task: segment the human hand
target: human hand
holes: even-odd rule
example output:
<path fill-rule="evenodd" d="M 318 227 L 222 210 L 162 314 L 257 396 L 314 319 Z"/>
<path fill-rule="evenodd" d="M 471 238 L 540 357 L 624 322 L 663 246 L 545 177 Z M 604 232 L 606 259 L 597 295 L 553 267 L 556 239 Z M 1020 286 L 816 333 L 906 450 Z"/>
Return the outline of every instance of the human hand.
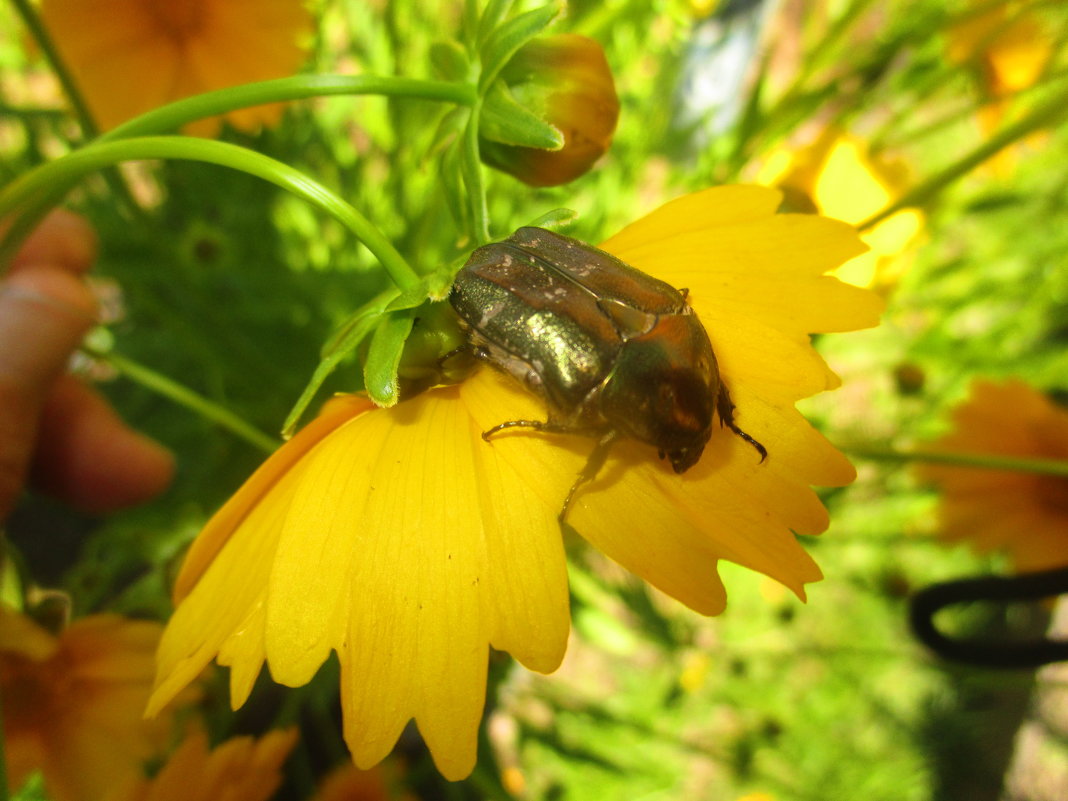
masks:
<path fill-rule="evenodd" d="M 0 523 L 8 517 L 28 479 L 36 487 L 88 513 L 103 513 L 144 501 L 161 492 L 170 482 L 174 469 L 173 457 L 162 446 L 126 426 L 98 394 L 66 372 L 67 361 L 95 320 L 96 301 L 82 277 L 92 264 L 96 250 L 95 235 L 84 220 L 66 211 L 57 211 L 46 218 L 15 257 L 9 271 L 0 284 Z"/>

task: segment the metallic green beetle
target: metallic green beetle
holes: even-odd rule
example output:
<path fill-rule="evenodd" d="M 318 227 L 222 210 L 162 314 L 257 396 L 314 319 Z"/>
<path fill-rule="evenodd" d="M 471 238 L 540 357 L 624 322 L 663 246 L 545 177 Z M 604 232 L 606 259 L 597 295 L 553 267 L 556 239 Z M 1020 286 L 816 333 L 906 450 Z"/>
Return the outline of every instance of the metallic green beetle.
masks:
<path fill-rule="evenodd" d="M 708 335 L 682 292 L 585 243 L 544 229 L 521 228 L 506 240 L 477 249 L 457 275 L 449 297 L 476 356 L 508 374 L 546 403 L 547 421 L 517 420 L 503 422 L 483 434 L 485 439 L 506 428 L 521 426 L 554 433 L 577 433 L 599 440 L 568 494 L 560 515 L 562 521 L 579 487 L 597 475 L 613 442 L 624 436 L 652 445 L 680 474 L 697 463 L 711 435 L 714 416 L 757 449 L 763 462 L 767 450 L 734 423 L 734 405 L 722 380 Z"/>

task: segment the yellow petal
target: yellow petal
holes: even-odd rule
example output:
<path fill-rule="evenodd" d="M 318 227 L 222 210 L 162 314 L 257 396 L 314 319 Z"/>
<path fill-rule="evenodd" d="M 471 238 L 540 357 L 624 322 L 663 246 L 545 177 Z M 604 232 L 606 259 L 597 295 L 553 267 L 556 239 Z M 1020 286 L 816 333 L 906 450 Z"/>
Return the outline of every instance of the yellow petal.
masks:
<path fill-rule="evenodd" d="M 372 406 L 368 400 L 352 396 L 343 396 L 332 401 L 323 409 L 322 413 L 264 462 L 245 483 L 209 521 L 194 542 L 186 556 L 175 585 L 174 600 L 178 602 L 185 597 L 246 516 L 271 490 L 274 485 L 315 446 L 344 423 Z"/>
<path fill-rule="evenodd" d="M 478 724 L 483 707 L 488 650 L 486 624 L 480 609 L 479 590 L 484 557 L 470 420 L 452 389 L 424 395 L 383 414 L 368 415 L 368 426 L 389 430 L 389 450 L 372 458 L 376 480 L 370 490 L 361 533 L 363 552 L 353 568 L 350 628 L 345 649 L 341 652 L 346 739 L 357 765 L 369 768 L 390 750 L 406 720 L 414 716 L 440 770 L 448 779 L 465 777 L 474 765 Z"/>
<path fill-rule="evenodd" d="M 774 214 L 781 201 L 781 192 L 764 187 L 739 185 L 715 187 L 681 197 L 666 203 L 602 243 L 600 247 L 640 269 L 645 269 L 629 259 L 636 253 L 655 251 L 664 240 L 691 232 L 701 232 L 768 217 Z"/>
<path fill-rule="evenodd" d="M 350 568 L 354 558 L 370 547 L 368 526 L 364 515 L 365 505 L 384 479 L 373 470 L 386 449 L 391 427 L 381 424 L 383 416 L 370 413 L 355 417 L 323 440 L 304 464 L 287 507 L 268 587 L 266 614 L 266 652 L 274 680 L 295 687 L 307 683 L 332 650 L 342 646 L 353 578 Z M 418 502 L 417 494 L 410 502 Z"/>

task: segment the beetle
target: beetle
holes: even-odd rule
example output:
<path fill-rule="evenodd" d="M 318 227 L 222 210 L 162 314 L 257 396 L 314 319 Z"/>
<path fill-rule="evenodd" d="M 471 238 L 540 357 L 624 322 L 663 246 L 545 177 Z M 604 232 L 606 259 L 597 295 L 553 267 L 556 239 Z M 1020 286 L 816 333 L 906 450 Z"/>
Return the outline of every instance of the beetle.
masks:
<path fill-rule="evenodd" d="M 506 428 L 525 427 L 548 433 L 569 433 L 594 437 L 598 441 L 566 497 L 559 517 L 562 522 L 579 487 L 596 476 L 616 439 L 630 438 L 656 447 L 661 458 L 668 458 L 675 472 L 681 474 L 697 463 L 711 435 L 714 417 L 757 450 L 763 463 L 768 454 L 764 446 L 736 425 L 730 393 L 721 378 L 711 343 L 685 292 L 640 271 L 612 255 L 570 237 L 539 228 L 524 227 L 505 240 L 477 248 L 456 275 L 449 298 L 475 356 L 507 374 L 545 402 L 548 420 L 513 420 L 500 423 L 482 434 L 486 440 Z"/>

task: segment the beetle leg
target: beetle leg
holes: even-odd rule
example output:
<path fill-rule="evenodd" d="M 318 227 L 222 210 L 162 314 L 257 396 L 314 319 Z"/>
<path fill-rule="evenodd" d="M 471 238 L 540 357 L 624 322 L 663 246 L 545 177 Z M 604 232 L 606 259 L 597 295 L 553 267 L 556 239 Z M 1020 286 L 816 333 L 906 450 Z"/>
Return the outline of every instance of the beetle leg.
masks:
<path fill-rule="evenodd" d="M 539 431 L 544 431 L 555 432 L 560 430 L 546 422 L 533 420 L 513 420 L 501 423 L 482 433 L 483 440 L 488 442 L 493 435 L 505 429 L 516 427 L 523 427 L 532 428 Z"/>
<path fill-rule="evenodd" d="M 576 478 L 569 491 L 558 516 L 558 522 L 563 523 L 579 487 L 595 478 L 606 461 L 611 446 L 620 435 L 614 430 L 610 430 L 601 437 L 591 452 L 583 469 Z"/>
<path fill-rule="evenodd" d="M 444 363 L 462 353 L 470 353 L 475 356 L 475 348 L 468 343 L 465 343 L 442 355 L 438 359 L 438 366 L 439 368 L 443 367 Z"/>
<path fill-rule="evenodd" d="M 760 462 L 762 463 L 766 460 L 768 453 L 765 447 L 753 437 L 738 427 L 734 421 L 734 412 L 735 406 L 730 398 L 729 392 L 725 384 L 721 382 L 717 402 L 717 409 L 720 419 L 721 425 L 728 427 L 734 433 L 753 446 L 761 456 Z"/>

